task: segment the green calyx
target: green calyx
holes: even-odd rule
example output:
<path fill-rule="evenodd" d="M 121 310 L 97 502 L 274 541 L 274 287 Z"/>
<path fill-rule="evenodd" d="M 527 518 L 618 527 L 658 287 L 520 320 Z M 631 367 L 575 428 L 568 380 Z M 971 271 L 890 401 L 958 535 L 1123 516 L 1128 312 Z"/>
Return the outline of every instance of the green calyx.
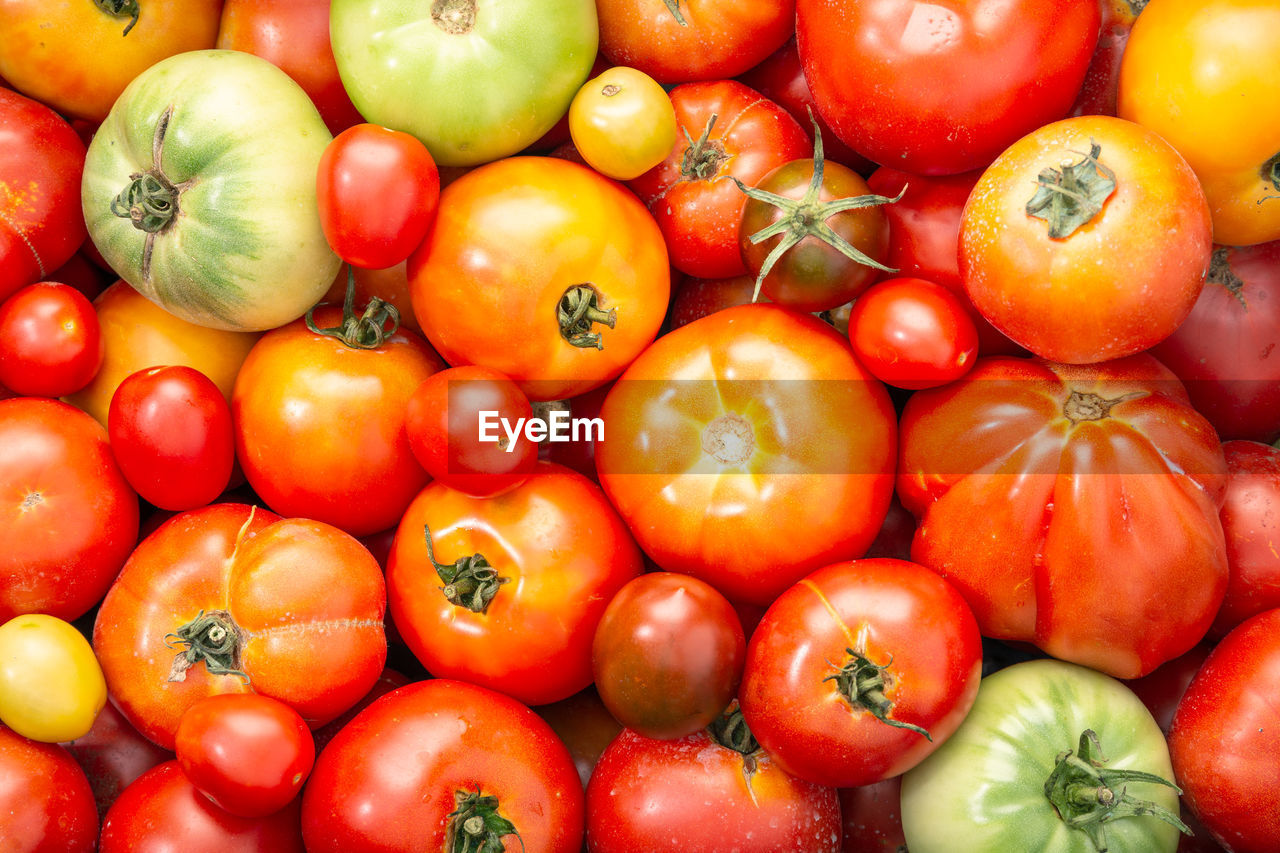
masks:
<path fill-rule="evenodd" d="M 1264 182 L 1270 183 L 1275 190 L 1280 191 L 1280 152 L 1278 152 L 1263 164 L 1260 171 L 1261 176 Z"/>
<path fill-rule="evenodd" d="M 738 705 L 736 701 L 708 726 L 710 733 L 715 742 L 722 746 L 733 750 L 745 756 L 750 756 L 760 750 L 760 745 L 751 732 Z"/>
<path fill-rule="evenodd" d="M 906 187 L 894 198 L 873 194 L 844 198 L 823 202 L 819 198 L 822 188 L 825 163 L 821 130 L 814 119 L 813 175 L 803 196 L 797 200 L 743 184 L 737 177 L 731 177 L 738 188 L 750 199 L 772 205 L 782 212 L 782 217 L 748 237 L 753 246 L 781 234 L 781 239 L 767 255 L 756 278 L 752 302 L 758 301 L 763 282 L 774 265 L 788 251 L 808 237 L 819 239 L 854 262 L 890 273 L 899 271 L 875 260 L 850 244 L 826 223 L 832 216 L 846 211 L 898 202 L 906 191 Z"/>
<path fill-rule="evenodd" d="M 448 853 L 502 853 L 507 849 L 501 839 L 514 834 L 524 850 L 524 844 L 515 825 L 499 813 L 499 800 L 493 796 L 483 796 L 478 789 L 474 792 L 462 790 L 455 791 L 455 810 L 447 816 L 448 822 L 445 849 Z"/>
<path fill-rule="evenodd" d="M 914 731 L 932 742 L 931 734 L 922 727 L 891 718 L 892 703 L 884 694 L 886 683 L 884 674 L 892 664 L 892 659 L 885 665 L 875 664 L 860 651 L 850 648 L 845 650 L 849 660 L 835 673 L 825 677 L 823 681 L 835 681 L 838 693 L 847 701 L 852 708 L 866 710 L 876 719 L 890 726 Z"/>
<path fill-rule="evenodd" d="M 348 280 L 343 307 L 343 320 L 337 327 L 318 328 L 314 320 L 314 307 L 305 314 L 305 321 L 308 329 L 318 335 L 336 338 L 349 348 L 369 350 L 379 348 L 397 331 L 400 321 L 399 311 L 395 306 L 377 297 L 372 297 L 362 314 L 356 315 L 354 308 L 355 281 L 353 268 L 348 264 Z"/>
<path fill-rule="evenodd" d="M 155 237 L 168 229 L 180 213 L 179 201 L 184 190 L 190 185 L 190 181 L 175 184 L 168 179 L 162 168 L 165 138 L 175 108 L 171 104 L 160 116 L 153 134 L 152 145 L 152 169 L 131 174 L 129 183 L 111 200 L 110 211 L 117 217 L 129 219 L 134 227 L 146 234 L 142 251 L 141 274 L 144 280 L 149 281 Z"/>
<path fill-rule="evenodd" d="M 723 145 L 719 140 L 711 140 L 710 135 L 718 118 L 718 114 L 712 114 L 697 141 L 692 139 L 686 127 L 680 127 L 685 137 L 687 146 L 681 158 L 681 177 L 686 180 L 709 180 L 717 174 L 720 166 L 728 157 Z"/>
<path fill-rule="evenodd" d="M 163 638 L 168 647 L 182 646 L 182 651 L 175 655 L 167 681 L 180 682 L 185 680 L 187 670 L 202 660 L 211 675 L 236 675 L 249 684 L 249 676 L 240 669 L 243 634 L 227 611 L 211 611 L 207 613 L 202 609 L 195 618 Z"/>
<path fill-rule="evenodd" d="M 434 557 L 432 537 L 428 525 L 423 526 L 429 560 L 445 586 L 440 587 L 441 592 L 451 603 L 477 613 L 485 613 L 503 584 L 510 582 L 509 577 L 499 577 L 496 569 L 491 566 L 483 555 L 477 554 L 460 558 L 452 564 L 440 564 Z"/>
<path fill-rule="evenodd" d="M 574 347 L 603 349 L 602 334 L 593 330 L 597 323 L 613 329 L 617 326 L 616 307 L 604 312 L 599 306 L 599 293 L 590 284 L 579 284 L 567 288 L 557 304 L 557 321 L 562 338 Z"/>
<path fill-rule="evenodd" d="M 679 0 L 663 0 L 664 4 L 679 25 L 686 28 L 689 24 L 682 14 L 679 8 Z"/>
<path fill-rule="evenodd" d="M 1098 160 L 1102 147 L 1091 141 L 1090 151 L 1077 163 L 1063 165 L 1061 169 L 1045 168 L 1038 174 L 1036 191 L 1026 206 L 1026 213 L 1049 223 L 1048 236 L 1054 239 L 1066 238 L 1095 217 L 1116 188 L 1116 177 L 1114 172 Z"/>
<path fill-rule="evenodd" d="M 1099 853 L 1108 851 L 1105 824 L 1116 820 L 1142 816 L 1153 816 L 1176 827 L 1188 836 L 1192 832 L 1174 813 L 1157 803 L 1137 799 L 1126 792 L 1127 783 L 1149 783 L 1171 788 L 1181 795 L 1181 790 L 1175 784 L 1156 775 L 1140 771 L 1109 769 L 1105 767 L 1107 760 L 1102 752 L 1098 736 L 1092 729 L 1082 732 L 1076 753 L 1067 750 L 1056 757 L 1056 766 L 1044 784 L 1044 793 L 1068 827 L 1084 832 Z"/>
<path fill-rule="evenodd" d="M 122 32 L 122 36 L 127 36 L 131 30 L 138 22 L 140 15 L 140 8 L 138 0 L 94 0 L 95 6 L 109 15 L 119 18 L 129 17 L 129 21 Z"/>

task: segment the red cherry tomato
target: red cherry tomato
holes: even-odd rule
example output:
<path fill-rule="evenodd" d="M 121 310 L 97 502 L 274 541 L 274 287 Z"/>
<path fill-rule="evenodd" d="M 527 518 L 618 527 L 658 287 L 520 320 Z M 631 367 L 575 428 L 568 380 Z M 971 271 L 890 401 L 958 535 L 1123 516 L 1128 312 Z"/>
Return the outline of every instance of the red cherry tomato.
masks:
<path fill-rule="evenodd" d="M 178 762 L 195 788 L 224 810 L 240 817 L 265 817 L 287 806 L 299 793 L 314 764 L 316 753 L 313 737 L 305 721 L 292 707 L 268 696 L 250 693 L 211 695 L 188 708 L 180 719 L 176 736 L 175 749 Z"/>
<path fill-rule="evenodd" d="M 317 195 L 322 229 L 332 249 L 345 260 L 359 267 L 382 269 L 404 261 L 424 238 L 439 201 L 440 181 L 437 167 L 427 148 L 412 135 L 366 122 L 350 128 L 337 135 L 322 154 L 317 175 Z"/>
<path fill-rule="evenodd" d="M 125 477 L 144 499 L 162 509 L 180 511 L 207 505 L 228 487 L 234 460 L 234 438 L 230 407 L 212 380 L 188 366 L 158 366 L 132 373 L 115 390 L 108 413 L 108 434 L 114 455 Z"/>
<path fill-rule="evenodd" d="M 943 286 L 919 278 L 895 278 L 876 284 L 855 301 L 850 315 L 849 336 L 859 360 L 876 377 L 893 386 L 913 390 L 939 386 L 960 378 L 972 368 L 978 352 L 978 334 L 961 297 Z"/>
<path fill-rule="evenodd" d="M 97 316 L 90 301 L 74 287 L 56 282 L 41 282 L 21 289 L 0 306 L 0 383 L 19 395 L 58 397 L 80 390 L 92 380 L 101 366 L 104 356 L 104 347 Z"/>

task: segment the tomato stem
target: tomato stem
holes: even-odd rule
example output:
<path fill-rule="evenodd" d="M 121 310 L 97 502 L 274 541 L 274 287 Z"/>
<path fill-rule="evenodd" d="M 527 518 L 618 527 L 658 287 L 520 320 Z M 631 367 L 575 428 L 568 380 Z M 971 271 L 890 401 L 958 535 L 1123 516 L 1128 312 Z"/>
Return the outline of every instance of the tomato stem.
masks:
<path fill-rule="evenodd" d="M 1228 247 L 1220 246 L 1213 250 L 1209 269 L 1205 283 L 1223 286 L 1241 305 L 1247 309 L 1248 305 L 1243 294 L 1244 282 L 1231 267 L 1228 257 Z"/>
<path fill-rule="evenodd" d="M 499 813 L 498 797 L 482 795 L 478 789 L 473 792 L 462 790 L 455 791 L 455 810 L 447 816 L 448 823 L 445 848 L 448 853 L 502 853 L 506 849 L 500 838 L 514 834 L 524 850 L 523 840 L 514 824 Z"/>
<path fill-rule="evenodd" d="M 593 331 L 594 324 L 602 324 L 611 329 L 616 328 L 616 307 L 604 312 L 598 307 L 599 293 L 590 284 L 579 284 L 568 287 L 557 304 L 557 319 L 561 336 L 571 345 L 580 348 L 593 348 L 600 350 L 604 349 L 602 334 Z"/>
<path fill-rule="evenodd" d="M 1128 393 L 1115 398 L 1105 398 L 1095 393 L 1072 390 L 1063 406 L 1063 414 L 1073 425 L 1086 421 L 1102 420 L 1110 416 L 1111 409 L 1117 404 L 1144 396 L 1144 392 L 1137 391 Z"/>
<path fill-rule="evenodd" d="M 227 611 L 206 611 L 201 610 L 194 619 L 164 637 L 164 643 L 172 649 L 176 644 L 185 647 L 175 657 L 167 680 L 171 682 L 181 682 L 185 680 L 187 670 L 200 661 L 204 661 L 207 671 L 213 675 L 235 675 L 241 677 L 247 685 L 250 680 L 248 675 L 240 669 L 243 633 Z"/>
<path fill-rule="evenodd" d="M 355 280 L 353 267 L 348 264 L 348 280 L 343 307 L 343 318 L 341 324 L 334 327 L 318 328 L 314 321 L 314 307 L 305 314 L 305 323 L 313 333 L 338 339 L 350 349 L 376 349 L 384 344 L 398 329 L 400 322 L 399 310 L 393 305 L 375 296 L 371 298 L 363 313 L 357 317 L 354 308 Z M 388 320 L 391 325 L 387 328 Z"/>
<path fill-rule="evenodd" d="M 1051 167 L 1043 169 L 1037 177 L 1037 190 L 1026 205 L 1026 214 L 1049 222 L 1048 237 L 1055 239 L 1066 238 L 1093 219 L 1102 210 L 1103 204 L 1116 190 L 1116 177 L 1114 171 L 1099 162 L 1101 146 L 1091 140 L 1090 153 L 1082 155 L 1083 159 L 1073 164 L 1064 163 L 1060 171 Z"/>
<path fill-rule="evenodd" d="M 678 24 L 683 27 L 688 27 L 687 21 L 683 16 L 679 8 L 679 0 L 663 0 L 664 4 L 671 13 Z"/>
<path fill-rule="evenodd" d="M 1278 152 L 1264 163 L 1261 168 L 1260 173 L 1263 180 L 1270 183 L 1275 190 L 1280 191 L 1280 152 Z M 1259 201 L 1273 198 L 1276 196 L 1269 196 Z"/>
<path fill-rule="evenodd" d="M 761 747 L 750 730 L 738 705 L 735 701 L 715 720 L 710 724 L 709 731 L 714 741 L 722 746 L 733 750 L 745 756 L 749 756 L 759 751 Z"/>
<path fill-rule="evenodd" d="M 1191 835 L 1191 830 L 1171 811 L 1156 803 L 1135 798 L 1127 792 L 1127 784 L 1132 782 L 1155 784 L 1171 788 L 1181 795 L 1181 790 L 1173 783 L 1153 774 L 1135 770 L 1106 769 L 1107 760 L 1103 754 L 1098 736 L 1092 729 L 1082 732 L 1076 753 L 1069 750 L 1059 754 L 1054 769 L 1044 784 L 1044 793 L 1068 827 L 1082 831 L 1100 853 L 1108 849 L 1104 824 L 1114 820 L 1140 816 L 1154 816 L 1176 827 L 1185 834 Z"/>
<path fill-rule="evenodd" d="M 130 20 L 121 35 L 126 37 L 138 21 L 140 16 L 140 9 L 138 0 L 94 0 L 95 5 L 101 10 L 111 16 L 121 18 L 129 16 Z"/>
<path fill-rule="evenodd" d="M 692 140 L 687 128 L 682 126 L 687 145 L 681 160 L 681 175 L 686 180 L 708 180 L 718 172 L 720 166 L 728 157 L 720 140 L 710 140 L 710 134 L 718 118 L 718 114 L 712 114 L 697 141 Z"/>
<path fill-rule="evenodd" d="M 845 650 L 849 658 L 837 672 L 824 678 L 823 682 L 834 680 L 840 695 L 855 709 L 860 708 L 867 710 L 878 720 L 891 726 L 914 731 L 932 742 L 931 734 L 924 728 L 889 717 L 893 704 L 884 694 L 886 683 L 884 673 L 892 665 L 892 657 L 886 665 L 877 665 L 859 651 L 849 648 Z"/>
<path fill-rule="evenodd" d="M 496 569 L 491 566 L 483 555 L 477 553 L 467 557 L 462 557 L 451 564 L 440 564 L 434 557 L 433 542 L 429 526 L 424 524 L 424 532 L 429 560 L 444 584 L 440 589 L 443 594 L 451 603 L 477 613 L 485 613 L 503 584 L 510 582 L 509 577 L 499 577 Z"/>
<path fill-rule="evenodd" d="M 450 35 L 463 35 L 469 32 L 474 28 L 476 13 L 476 0 L 435 0 L 432 5 L 430 13 L 432 19 L 436 26 Z"/>

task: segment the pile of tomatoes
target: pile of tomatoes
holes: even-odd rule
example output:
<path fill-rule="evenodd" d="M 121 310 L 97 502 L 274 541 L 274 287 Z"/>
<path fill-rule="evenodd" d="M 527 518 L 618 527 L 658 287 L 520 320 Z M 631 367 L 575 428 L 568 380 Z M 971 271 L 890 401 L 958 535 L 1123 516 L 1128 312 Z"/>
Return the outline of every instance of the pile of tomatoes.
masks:
<path fill-rule="evenodd" d="M 905 851 L 921 853 L 1280 851 L 1280 112 L 1280 7 L 1272 0 L 432 0 L 0 0 L 0 849 L 18 851 L 529 851 Z"/>

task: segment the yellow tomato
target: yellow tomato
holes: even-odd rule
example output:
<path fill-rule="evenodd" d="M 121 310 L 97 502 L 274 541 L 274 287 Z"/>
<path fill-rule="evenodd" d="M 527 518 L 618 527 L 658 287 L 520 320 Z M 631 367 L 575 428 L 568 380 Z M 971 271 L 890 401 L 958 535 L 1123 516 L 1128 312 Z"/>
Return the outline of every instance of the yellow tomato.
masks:
<path fill-rule="evenodd" d="M 628 180 L 637 177 L 662 162 L 676 144 L 677 124 L 671 101 L 663 87 L 645 73 L 630 67 L 618 66 L 609 69 L 584 84 L 573 99 L 568 114 L 569 128 L 573 143 L 585 161 L 599 173 L 618 180 Z"/>
<path fill-rule="evenodd" d="M 88 640 L 68 622 L 46 614 L 24 614 L 13 618 L 0 627 L 0 721 L 17 733 L 33 740 L 52 743 L 72 740 L 86 735 L 108 698 L 104 676 Z"/>
<path fill-rule="evenodd" d="M 104 360 L 98 373 L 88 386 L 64 399 L 93 416 L 105 427 L 111 398 L 121 382 L 135 371 L 154 366 L 183 365 L 199 370 L 217 385 L 228 401 L 241 365 L 261 334 L 219 330 L 195 325 L 178 318 L 148 300 L 122 280 L 103 291 L 95 301 L 104 347 Z"/>
<path fill-rule="evenodd" d="M 1280 78 L 1280 5 L 1273 0 L 1151 0 L 1135 22 L 1121 64 L 1117 115 L 1143 125 L 1161 135 L 1185 158 L 1200 180 L 1210 204 L 1216 244 L 1248 245 L 1280 239 Z"/>

